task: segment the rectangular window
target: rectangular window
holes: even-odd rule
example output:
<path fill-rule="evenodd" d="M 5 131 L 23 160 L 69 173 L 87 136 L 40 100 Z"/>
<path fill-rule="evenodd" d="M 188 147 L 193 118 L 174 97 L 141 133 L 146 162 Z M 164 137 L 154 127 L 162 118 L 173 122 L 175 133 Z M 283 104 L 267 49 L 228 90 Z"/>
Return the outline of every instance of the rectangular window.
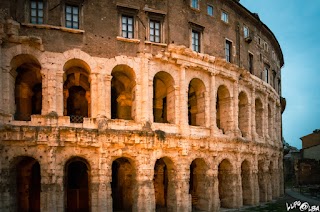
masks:
<path fill-rule="evenodd" d="M 65 26 L 68 28 L 79 29 L 79 7 L 74 5 L 66 5 L 65 8 Z"/>
<path fill-rule="evenodd" d="M 213 16 L 213 6 L 209 5 L 207 5 L 207 14 L 211 16 Z"/>
<path fill-rule="evenodd" d="M 200 52 L 200 33 L 198 31 L 192 30 L 192 50 L 198 52 Z"/>
<path fill-rule="evenodd" d="M 243 30 L 244 34 L 244 38 L 248 38 L 249 36 L 249 28 L 245 26 L 244 26 Z"/>
<path fill-rule="evenodd" d="M 134 38 L 134 20 L 133 16 L 130 16 L 122 15 L 121 22 L 122 20 L 122 37 L 127 38 Z"/>
<path fill-rule="evenodd" d="M 269 72 L 268 67 L 265 67 L 264 74 L 264 81 L 268 83 L 269 83 Z"/>
<path fill-rule="evenodd" d="M 225 58 L 227 62 L 231 62 L 231 55 L 232 43 L 230 41 L 226 40 L 225 47 Z"/>
<path fill-rule="evenodd" d="M 161 39 L 160 40 L 161 25 L 159 21 L 150 20 L 150 25 L 149 23 L 150 30 L 149 28 L 150 32 L 149 34 L 150 36 L 150 40 L 151 42 L 155 42 L 160 43 Z"/>
<path fill-rule="evenodd" d="M 221 15 L 221 20 L 225 22 L 226 23 L 228 23 L 228 14 L 227 13 L 223 11 Z"/>
<path fill-rule="evenodd" d="M 249 53 L 249 70 L 252 75 L 253 73 L 253 54 Z"/>
<path fill-rule="evenodd" d="M 43 1 L 41 0 L 31 0 L 30 3 L 30 23 L 35 24 L 43 24 L 44 11 L 43 8 Z"/>
<path fill-rule="evenodd" d="M 199 0 L 191 0 L 191 6 L 192 8 L 199 9 Z"/>

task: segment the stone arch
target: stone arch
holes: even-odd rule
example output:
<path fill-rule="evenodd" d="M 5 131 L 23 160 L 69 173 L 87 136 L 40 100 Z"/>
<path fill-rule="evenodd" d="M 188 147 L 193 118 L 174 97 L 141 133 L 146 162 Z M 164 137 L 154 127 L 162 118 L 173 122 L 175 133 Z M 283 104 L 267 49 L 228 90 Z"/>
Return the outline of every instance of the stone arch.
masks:
<path fill-rule="evenodd" d="M 259 201 L 262 202 L 266 202 L 267 200 L 267 185 L 266 178 L 265 167 L 265 162 L 263 160 L 259 160 L 258 163 L 258 175 L 259 193 Z"/>
<path fill-rule="evenodd" d="M 220 163 L 218 167 L 218 178 L 219 184 L 218 188 L 219 192 L 220 206 L 222 208 L 234 208 L 235 206 L 235 192 L 234 194 L 235 188 L 235 181 L 236 179 L 234 174 L 233 173 L 233 169 L 232 165 L 228 159 L 223 159 Z"/>
<path fill-rule="evenodd" d="M 241 174 L 242 192 L 242 201 L 243 205 L 252 205 L 253 203 L 253 196 L 252 181 L 252 176 L 251 171 L 250 164 L 248 160 L 244 160 L 241 165 Z"/>
<path fill-rule="evenodd" d="M 70 121 L 74 123 L 82 123 L 84 117 L 91 117 L 91 108 L 90 79 L 89 75 L 91 71 L 90 67 L 85 61 L 78 59 L 71 59 L 65 63 L 63 68 L 64 72 L 64 82 L 63 86 L 64 102 L 64 116 L 70 116 Z"/>
<path fill-rule="evenodd" d="M 197 78 L 193 78 L 190 82 L 189 84 L 188 93 L 188 119 L 189 125 L 198 126 L 205 126 L 205 93 L 206 89 L 204 84 L 203 81 Z"/>
<path fill-rule="evenodd" d="M 190 173 L 189 190 L 189 194 L 191 194 L 192 198 L 192 209 L 196 211 L 209 211 L 209 203 L 210 191 L 208 188 L 208 180 L 206 175 L 208 170 L 208 167 L 204 160 L 200 158 L 196 158 L 198 159 L 193 160 L 190 166 Z"/>
<path fill-rule="evenodd" d="M 262 102 L 260 98 L 256 98 L 255 101 L 255 116 L 256 128 L 256 132 L 259 136 L 263 136 L 263 106 Z"/>
<path fill-rule="evenodd" d="M 89 163 L 84 158 L 80 157 L 73 157 L 67 161 L 65 165 L 65 184 L 64 182 L 65 188 L 65 211 L 90 211 L 90 207 L 91 203 L 90 199 L 90 171 L 91 169 Z"/>
<path fill-rule="evenodd" d="M 172 76 L 166 72 L 162 71 L 161 71 L 156 74 L 155 75 L 153 79 L 153 110 L 154 122 L 165 123 L 174 123 L 175 119 L 175 99 L 174 80 Z"/>
<path fill-rule="evenodd" d="M 247 94 L 243 91 L 241 91 L 239 95 L 239 99 L 238 108 L 239 111 L 238 116 L 238 125 L 242 135 L 242 137 L 246 137 L 249 135 L 249 131 L 250 119 L 249 121 L 250 108 Z"/>
<path fill-rule="evenodd" d="M 42 77 L 40 72 L 41 66 L 39 62 L 33 55 L 27 54 L 21 54 L 12 58 L 10 65 L 11 65 L 11 72 L 12 76 L 15 76 L 15 87 L 14 92 L 16 109 L 14 119 L 22 121 L 30 121 L 33 114 L 41 114 L 42 106 Z"/>
<path fill-rule="evenodd" d="M 112 75 L 111 86 L 111 119 L 120 119 L 131 120 L 135 118 L 135 90 L 136 83 L 135 78 L 136 78 L 134 70 L 130 67 L 122 64 L 123 65 L 118 65 L 113 68 L 111 75 Z"/>
<path fill-rule="evenodd" d="M 231 119 L 231 105 L 232 103 L 230 93 L 228 89 L 225 85 L 220 85 L 218 88 L 217 92 L 216 105 L 216 123 L 218 128 L 222 130 L 223 133 L 227 133 L 226 132 L 231 130 L 231 128 L 232 124 L 230 123 Z"/>
<path fill-rule="evenodd" d="M 14 204 L 13 204 L 16 209 L 15 211 L 40 211 L 40 204 L 41 182 L 41 174 L 40 165 L 38 161 L 32 157 L 28 156 L 18 156 L 13 159 L 11 166 L 10 177 L 11 185 L 15 185 L 12 190 L 12 196 L 14 200 Z"/>
<path fill-rule="evenodd" d="M 175 177 L 175 173 L 176 169 L 171 159 L 167 157 L 163 157 L 161 158 L 156 160 L 154 168 L 154 177 L 153 181 L 154 185 L 155 195 L 156 210 L 159 211 L 164 211 L 162 210 L 171 211 L 176 211 L 177 198 L 176 193 Z"/>
<path fill-rule="evenodd" d="M 82 67 L 86 70 L 90 70 L 89 71 L 90 74 L 92 70 L 96 70 L 97 64 L 95 60 L 88 54 L 87 53 L 82 51 L 79 49 L 73 49 L 63 52 L 63 57 L 61 57 L 61 61 L 60 64 L 65 66 L 66 63 L 73 60 L 83 61 L 83 64 L 86 64 L 86 68 Z"/>
<path fill-rule="evenodd" d="M 125 157 L 121 157 L 114 160 L 112 164 L 112 180 L 111 184 L 113 204 L 113 211 L 132 211 L 135 201 L 136 203 L 136 198 L 134 192 L 136 182 L 135 181 L 136 176 L 134 164 L 129 158 Z"/>

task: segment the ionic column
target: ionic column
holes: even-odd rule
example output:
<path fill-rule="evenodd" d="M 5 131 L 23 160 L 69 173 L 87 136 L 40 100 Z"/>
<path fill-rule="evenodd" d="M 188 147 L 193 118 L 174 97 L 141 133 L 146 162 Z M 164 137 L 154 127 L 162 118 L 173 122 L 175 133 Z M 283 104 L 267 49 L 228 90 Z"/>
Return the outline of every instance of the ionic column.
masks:
<path fill-rule="evenodd" d="M 55 111 L 57 112 L 58 116 L 63 116 L 64 114 L 64 94 L 63 88 L 64 80 L 64 72 L 58 71 L 56 73 L 56 87 L 55 92 L 56 98 L 56 109 Z"/>
<path fill-rule="evenodd" d="M 2 69 L 3 73 L 2 73 L 3 78 L 1 78 L 3 88 L 2 92 L 3 98 L 3 109 L 4 113 L 9 114 L 14 114 L 16 110 L 15 101 L 15 80 L 17 75 L 16 71 L 11 71 L 10 73 L 10 67 L 9 67 Z"/>
<path fill-rule="evenodd" d="M 252 129 L 251 133 L 253 140 L 253 141 L 257 141 L 256 140 L 258 137 L 256 130 L 256 120 L 255 113 L 256 115 L 255 102 L 256 97 L 255 94 L 255 90 L 253 87 L 251 97 L 251 131 Z"/>
<path fill-rule="evenodd" d="M 187 135 L 188 133 L 188 101 L 188 89 L 186 85 L 185 79 L 186 73 L 186 68 L 185 66 L 181 66 L 180 71 L 180 79 L 179 83 L 180 87 L 179 97 L 179 114 L 180 118 L 179 122 L 180 126 L 180 131 L 181 135 Z"/>
<path fill-rule="evenodd" d="M 2 93 L 2 95 L 0 97 L 0 113 L 3 113 L 4 111 L 3 98 L 4 100 L 4 93 Z M 1 51 L 2 49 L 0 48 L 0 79 L 4 79 L 3 72 L 1 66 L 1 61 L 2 57 L 1 55 L 2 51 Z M 3 80 L 0 80 L 0 90 L 2 91 L 4 90 L 3 85 L 4 84 Z M 0 39 L 0 43 L 1 45 L 1 41 Z"/>
<path fill-rule="evenodd" d="M 61 95 L 63 99 L 63 89 L 62 91 L 63 85 L 63 73 L 58 73 L 50 68 L 44 68 L 41 70 L 42 80 L 42 115 L 45 115 L 51 112 L 56 112 L 58 115 L 58 106 L 59 98 Z"/>
<path fill-rule="evenodd" d="M 217 127 L 216 118 L 216 97 L 217 97 L 215 85 L 215 76 L 212 72 L 210 76 L 210 120 L 211 136 L 215 135 L 213 134 L 218 131 Z"/>
<path fill-rule="evenodd" d="M 154 99 L 153 92 L 154 94 L 153 88 L 154 90 L 153 83 L 153 79 L 149 79 L 148 82 L 148 89 L 149 93 L 148 91 L 149 100 L 147 104 L 148 106 L 149 116 L 148 120 L 152 123 L 154 122 L 155 118 L 155 114 L 153 112 L 153 105 L 154 107 L 153 103 L 154 101 L 153 97 Z"/>
<path fill-rule="evenodd" d="M 97 82 L 98 88 L 98 100 L 97 98 L 98 104 L 98 112 L 97 117 L 106 117 L 106 99 L 104 98 L 102 98 L 106 96 L 106 89 L 107 91 L 106 82 L 106 78 L 104 74 L 99 74 L 98 77 L 98 84 Z M 108 89 L 110 89 L 109 87 Z"/>
<path fill-rule="evenodd" d="M 139 115 L 141 118 L 141 120 L 139 121 L 143 122 L 150 121 L 150 116 L 151 118 L 150 111 L 148 106 L 148 102 L 151 101 L 152 101 L 152 96 L 153 95 L 149 96 L 149 85 L 148 87 L 149 81 L 148 60 L 147 59 L 141 59 L 140 70 L 140 76 L 144 76 L 142 77 L 141 78 L 141 85 L 140 89 L 141 95 L 141 99 L 138 101 L 141 102 L 141 110 L 139 114 Z"/>
<path fill-rule="evenodd" d="M 110 75 L 106 75 L 104 78 L 105 95 L 104 95 L 102 99 L 104 99 L 105 104 L 104 105 L 105 114 L 107 119 L 111 119 L 111 94 L 112 96 L 111 91 L 111 84 L 112 76 Z"/>
<path fill-rule="evenodd" d="M 90 105 L 88 100 L 88 105 L 92 106 L 91 107 L 91 117 L 88 113 L 88 116 L 92 118 L 96 118 L 100 111 L 99 110 L 99 101 L 100 97 L 98 91 L 98 82 L 97 78 L 100 77 L 99 75 L 95 73 L 91 73 L 90 76 L 90 98 L 91 96 L 90 101 L 91 104 Z"/>
<path fill-rule="evenodd" d="M 233 113 L 233 130 L 236 136 L 240 136 L 241 134 L 241 132 L 239 128 L 238 118 L 239 114 L 239 89 L 239 85 L 237 81 L 236 80 L 233 84 L 233 110 L 231 110 Z"/>

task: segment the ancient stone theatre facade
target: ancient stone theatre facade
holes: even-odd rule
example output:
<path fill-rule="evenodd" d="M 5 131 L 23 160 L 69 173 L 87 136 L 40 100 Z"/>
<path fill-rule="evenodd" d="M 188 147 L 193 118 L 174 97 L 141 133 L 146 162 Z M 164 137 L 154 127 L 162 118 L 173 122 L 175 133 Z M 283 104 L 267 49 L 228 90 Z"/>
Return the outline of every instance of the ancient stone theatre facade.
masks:
<path fill-rule="evenodd" d="M 258 15 L 250 12 L 235 0 L 38 0 L 1 0 L 0 5 L 0 200 L 0 211 L 133 211 L 138 212 L 161 211 L 218 211 L 222 208 L 237 208 L 269 201 L 283 194 L 281 115 L 283 110 L 281 98 L 281 68 L 284 63 L 280 45 L 271 30 L 260 20 Z"/>

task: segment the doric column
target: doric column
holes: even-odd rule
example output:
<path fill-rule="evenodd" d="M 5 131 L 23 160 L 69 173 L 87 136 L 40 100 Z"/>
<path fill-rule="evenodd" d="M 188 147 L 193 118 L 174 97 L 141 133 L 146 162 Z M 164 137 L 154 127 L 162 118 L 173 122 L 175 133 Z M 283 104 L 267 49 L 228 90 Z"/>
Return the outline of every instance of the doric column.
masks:
<path fill-rule="evenodd" d="M 55 151 L 56 151 L 54 147 L 50 147 L 46 154 L 47 162 L 41 166 L 41 202 L 40 207 L 41 205 L 41 211 L 64 211 L 63 186 L 64 178 L 63 173 L 64 175 L 63 166 L 60 170 L 56 164 L 55 159 L 56 155 Z"/>
<path fill-rule="evenodd" d="M 180 84 L 179 101 L 179 115 L 180 119 L 179 121 L 180 127 L 180 131 L 181 135 L 185 135 L 188 134 L 188 101 L 188 95 L 187 97 L 188 92 L 188 88 L 187 88 L 185 80 L 186 76 L 186 68 L 185 66 L 181 66 L 180 69 L 179 86 Z"/>
<path fill-rule="evenodd" d="M 220 210 L 220 206 L 219 191 L 219 187 L 218 170 L 218 166 L 216 166 L 216 168 L 212 170 L 212 176 L 211 178 L 213 183 L 212 188 L 212 207 L 211 205 L 212 211 L 218 211 Z"/>
<path fill-rule="evenodd" d="M 132 206 L 134 207 L 133 211 L 142 212 L 156 211 L 154 210 L 156 209 L 155 202 L 155 194 L 153 180 L 153 172 L 154 172 L 153 168 L 150 168 L 148 164 L 148 167 L 141 167 L 143 166 L 138 167 L 136 179 L 136 184 L 134 192 L 137 196 L 137 198 L 136 205 Z"/>
<path fill-rule="evenodd" d="M 258 170 L 258 159 L 257 155 L 253 155 L 255 163 L 252 164 L 252 178 L 253 194 L 253 204 L 255 205 L 259 204 L 260 201 L 259 196 L 259 187 Z"/>
<path fill-rule="evenodd" d="M 191 207 L 191 203 L 192 197 L 191 199 L 191 194 L 189 194 L 189 186 L 190 174 L 189 167 L 185 167 L 188 165 L 186 164 L 182 164 L 184 165 L 180 165 L 178 171 L 177 169 L 176 181 L 175 185 L 176 183 L 177 208 L 177 212 L 191 212 L 192 208 Z"/>

